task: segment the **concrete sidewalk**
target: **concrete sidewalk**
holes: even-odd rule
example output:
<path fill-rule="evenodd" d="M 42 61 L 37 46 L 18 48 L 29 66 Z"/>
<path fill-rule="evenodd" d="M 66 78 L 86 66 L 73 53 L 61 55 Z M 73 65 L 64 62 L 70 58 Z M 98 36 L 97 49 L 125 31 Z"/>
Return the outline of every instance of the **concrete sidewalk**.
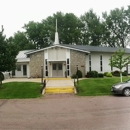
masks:
<path fill-rule="evenodd" d="M 3 83 L 12 82 L 37 82 L 41 83 L 41 78 L 10 78 L 8 79 L 4 79 L 6 80 L 2 81 Z"/>
<path fill-rule="evenodd" d="M 50 79 L 46 81 L 46 85 L 47 89 L 49 87 L 71 87 L 69 86 L 73 87 L 74 85 L 73 81 L 69 78 L 70 79 L 63 79 L 65 78 L 61 79 L 62 78 L 58 79 L 59 78 L 55 79 Z"/>

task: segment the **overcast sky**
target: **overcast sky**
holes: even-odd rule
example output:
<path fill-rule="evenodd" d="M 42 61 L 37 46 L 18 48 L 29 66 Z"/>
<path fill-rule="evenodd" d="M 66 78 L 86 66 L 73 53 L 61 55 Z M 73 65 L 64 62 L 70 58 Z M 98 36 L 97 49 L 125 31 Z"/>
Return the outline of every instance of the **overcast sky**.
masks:
<path fill-rule="evenodd" d="M 73 13 L 78 17 L 86 12 L 90 9 L 93 9 L 96 14 L 97 12 L 97 15 L 101 15 L 101 13 L 106 11 L 108 12 L 112 9 L 123 7 L 127 7 L 127 5 L 130 5 L 130 0 L 0 0 L 0 6 L 1 4 L 0 11 L 0 26 L 3 25 L 5 30 L 4 33 L 7 37 L 7 38 L 14 35 L 13 34 L 19 30 L 22 31 L 22 26 L 23 28 L 24 24 L 29 22 L 30 21 L 40 22 L 43 19 L 47 18 L 47 17 L 52 15 L 58 11 L 60 11 L 64 13 Z"/>

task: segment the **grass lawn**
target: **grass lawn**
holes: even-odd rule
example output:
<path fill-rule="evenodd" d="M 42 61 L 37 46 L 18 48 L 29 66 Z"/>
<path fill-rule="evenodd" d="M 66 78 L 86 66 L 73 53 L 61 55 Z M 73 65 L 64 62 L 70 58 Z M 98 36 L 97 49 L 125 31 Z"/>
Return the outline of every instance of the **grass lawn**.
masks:
<path fill-rule="evenodd" d="M 83 96 L 91 96 L 106 95 L 112 95 L 111 88 L 113 84 L 121 82 L 120 81 L 120 77 L 113 77 L 109 78 L 92 78 L 81 80 L 79 80 L 79 83 L 77 85 L 78 95 Z M 125 81 L 129 79 L 130 77 L 123 77 L 123 81 Z"/>
<path fill-rule="evenodd" d="M 41 88 L 40 83 L 28 82 L 11 82 L 7 83 L 3 83 L 2 88 L 0 88 L 0 99 L 16 99 L 20 98 L 18 99 L 29 98 L 34 98 L 41 97 L 41 93 L 40 92 Z"/>

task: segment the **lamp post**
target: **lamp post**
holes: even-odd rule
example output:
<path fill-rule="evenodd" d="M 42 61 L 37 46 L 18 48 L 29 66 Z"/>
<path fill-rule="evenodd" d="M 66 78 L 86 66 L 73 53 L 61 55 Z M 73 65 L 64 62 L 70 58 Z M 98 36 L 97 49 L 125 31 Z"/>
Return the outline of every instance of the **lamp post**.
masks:
<path fill-rule="evenodd" d="M 77 74 L 76 72 L 77 78 L 77 84 L 78 82 L 78 65 L 76 65 L 77 67 Z"/>
<path fill-rule="evenodd" d="M 41 84 L 43 84 L 43 66 L 41 66 Z"/>

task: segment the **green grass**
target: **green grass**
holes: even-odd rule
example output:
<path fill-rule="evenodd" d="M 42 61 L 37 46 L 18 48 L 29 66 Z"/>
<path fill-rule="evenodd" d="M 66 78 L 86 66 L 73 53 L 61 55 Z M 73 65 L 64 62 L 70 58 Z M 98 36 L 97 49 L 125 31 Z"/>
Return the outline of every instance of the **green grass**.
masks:
<path fill-rule="evenodd" d="M 41 88 L 40 83 L 28 82 L 11 82 L 9 83 L 4 83 L 2 86 L 2 88 L 0 88 L 0 99 L 17 99 L 30 98 L 34 98 L 41 97 L 41 93 L 40 92 Z"/>
<path fill-rule="evenodd" d="M 92 96 L 107 95 L 112 95 L 111 88 L 113 84 L 121 82 L 120 81 L 120 77 L 113 77 L 109 78 L 93 78 L 81 80 L 79 80 L 79 83 L 77 85 L 78 95 L 81 96 Z M 129 79 L 129 77 L 123 77 L 123 81 L 125 81 Z"/>

